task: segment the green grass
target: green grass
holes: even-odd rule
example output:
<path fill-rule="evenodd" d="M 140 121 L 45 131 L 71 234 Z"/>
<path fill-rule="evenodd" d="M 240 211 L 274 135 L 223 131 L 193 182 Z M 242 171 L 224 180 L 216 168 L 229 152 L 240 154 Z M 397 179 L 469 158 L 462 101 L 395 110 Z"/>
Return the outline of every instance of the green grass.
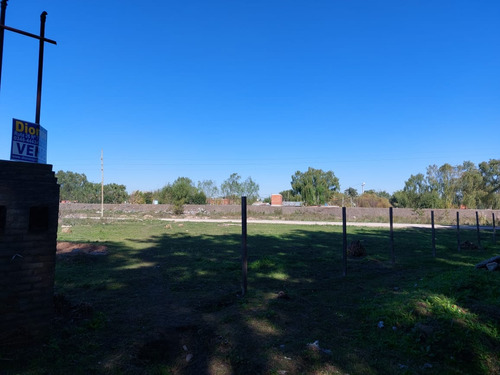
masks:
<path fill-rule="evenodd" d="M 388 230 L 349 227 L 348 240 L 360 240 L 367 251 L 367 257 L 348 260 L 347 276 L 342 276 L 342 235 L 340 227 L 250 224 L 248 228 L 248 294 L 241 298 L 241 226 L 212 223 L 167 223 L 154 220 L 93 223 L 73 219 L 72 233 L 59 233 L 59 240 L 77 242 L 97 242 L 108 245 L 107 256 L 85 255 L 58 257 L 55 290 L 64 308 L 59 308 L 52 335 L 40 347 L 0 351 L 0 374 L 365 374 L 500 374 L 500 273 L 474 269 L 474 264 L 500 252 L 500 244 L 492 244 L 490 234 L 483 232 L 483 250 L 458 252 L 454 230 L 437 230 L 436 257 L 432 256 L 430 230 L 396 230 L 394 236 L 396 263 L 390 261 Z M 476 241 L 475 232 L 462 231 L 461 240 Z M 308 344 L 317 340 L 322 350 L 313 350 Z M 277 298 L 281 290 L 287 298 Z"/>

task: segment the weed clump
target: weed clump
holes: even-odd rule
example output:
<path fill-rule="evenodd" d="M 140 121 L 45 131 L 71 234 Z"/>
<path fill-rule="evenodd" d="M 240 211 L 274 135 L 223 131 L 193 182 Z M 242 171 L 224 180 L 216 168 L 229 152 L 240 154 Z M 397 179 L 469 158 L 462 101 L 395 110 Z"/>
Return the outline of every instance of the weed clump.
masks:
<path fill-rule="evenodd" d="M 348 256 L 353 257 L 362 257 L 367 255 L 366 250 L 362 244 L 360 240 L 355 240 L 350 243 L 348 247 L 347 252 Z"/>

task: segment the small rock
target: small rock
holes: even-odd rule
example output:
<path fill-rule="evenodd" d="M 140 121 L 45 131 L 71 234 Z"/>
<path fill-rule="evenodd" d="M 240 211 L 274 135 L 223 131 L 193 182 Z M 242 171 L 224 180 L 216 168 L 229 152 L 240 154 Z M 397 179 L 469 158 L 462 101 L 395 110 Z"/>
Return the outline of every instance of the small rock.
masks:
<path fill-rule="evenodd" d="M 185 225 L 181 223 L 180 224 L 179 222 L 178 227 L 182 227 Z"/>
<path fill-rule="evenodd" d="M 317 340 L 312 343 L 307 344 L 308 347 L 313 350 L 318 350 L 319 352 L 320 348 L 319 345 L 319 341 Z"/>
<path fill-rule="evenodd" d="M 498 269 L 499 265 L 499 264 L 495 262 L 491 262 L 491 263 L 486 264 L 486 268 L 490 271 L 494 271 Z"/>
<path fill-rule="evenodd" d="M 186 362 L 190 362 L 193 357 L 193 354 L 190 353 L 186 355 Z"/>
<path fill-rule="evenodd" d="M 171 224 L 167 224 L 165 227 L 165 229 L 172 229 L 172 225 Z"/>
<path fill-rule="evenodd" d="M 186 345 L 183 345 L 183 349 L 184 351 L 188 351 L 188 349 Z"/>
<path fill-rule="evenodd" d="M 285 292 L 284 291 L 280 291 L 279 293 L 278 291 L 278 297 L 276 298 L 283 299 L 290 299 L 289 295 Z"/>
<path fill-rule="evenodd" d="M 493 263 L 494 262 L 499 263 L 500 261 L 500 256 L 497 256 L 490 258 L 483 261 L 475 265 L 475 268 L 480 268 L 487 267 L 485 266 L 489 263 Z"/>
<path fill-rule="evenodd" d="M 428 363 L 425 363 L 423 366 L 424 369 L 429 369 L 433 368 L 432 364 Z"/>
<path fill-rule="evenodd" d="M 383 321 L 379 321 L 377 325 L 379 329 L 380 328 L 384 328 L 384 322 Z"/>

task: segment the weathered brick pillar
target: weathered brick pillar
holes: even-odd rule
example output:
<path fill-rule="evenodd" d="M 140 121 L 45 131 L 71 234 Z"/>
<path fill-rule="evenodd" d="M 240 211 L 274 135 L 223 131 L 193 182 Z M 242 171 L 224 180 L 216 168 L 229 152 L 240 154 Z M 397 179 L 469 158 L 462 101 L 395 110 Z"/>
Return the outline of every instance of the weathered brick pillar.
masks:
<path fill-rule="evenodd" d="M 53 297 L 59 202 L 59 187 L 51 165 L 4 161 L 0 161 L 0 345 L 12 345 L 28 343 L 41 337 L 46 334 L 52 322 L 54 310 Z"/>

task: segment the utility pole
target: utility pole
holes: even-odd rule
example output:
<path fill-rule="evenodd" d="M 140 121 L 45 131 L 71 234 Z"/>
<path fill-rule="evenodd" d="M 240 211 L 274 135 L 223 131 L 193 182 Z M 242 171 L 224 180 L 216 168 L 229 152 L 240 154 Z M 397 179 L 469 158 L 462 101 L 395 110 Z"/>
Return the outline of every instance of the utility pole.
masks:
<path fill-rule="evenodd" d="M 103 149 L 101 149 L 101 178 L 102 176 L 101 183 L 101 219 L 103 218 L 104 202 L 104 191 L 103 187 L 104 185 L 104 181 L 103 162 Z"/>
<path fill-rule="evenodd" d="M 366 183 L 364 181 L 362 184 L 362 196 L 364 193 L 364 187 Z"/>
<path fill-rule="evenodd" d="M 1 77 L 2 69 L 3 55 L 4 35 L 5 18 L 7 3 L 8 0 L 2 0 L 1 3 L 0 24 L 0 87 L 1 85 Z"/>
<path fill-rule="evenodd" d="M 39 54 L 38 69 L 37 92 L 36 106 L 35 123 L 40 125 L 40 114 L 41 100 L 42 80 L 43 66 L 44 44 L 46 42 L 57 45 L 57 42 L 53 40 L 45 38 L 45 25 L 47 12 L 42 12 L 40 19 L 40 35 L 36 35 L 28 32 L 10 27 L 5 25 L 5 17 L 8 0 L 1 0 L 0 17 L 0 86 L 1 84 L 1 78 L 3 57 L 4 37 L 4 30 L 7 30 L 37 39 L 39 40 Z"/>

